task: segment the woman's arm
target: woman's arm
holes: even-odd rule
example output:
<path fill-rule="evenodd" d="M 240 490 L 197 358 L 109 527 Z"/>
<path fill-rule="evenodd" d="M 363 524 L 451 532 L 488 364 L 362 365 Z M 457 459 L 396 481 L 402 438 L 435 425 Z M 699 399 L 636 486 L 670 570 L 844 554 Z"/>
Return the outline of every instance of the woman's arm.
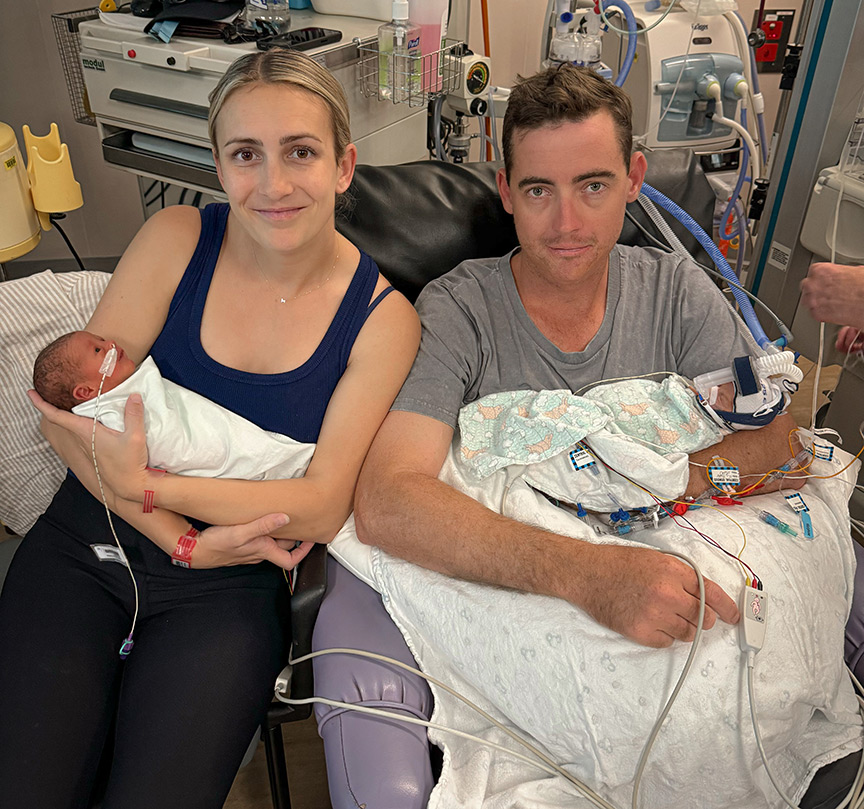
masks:
<path fill-rule="evenodd" d="M 137 364 L 145 358 L 164 325 L 173 295 L 194 252 L 200 234 L 201 222 L 199 210 L 188 206 L 172 206 L 158 212 L 145 222 L 122 256 L 102 297 L 87 325 L 87 330 L 102 337 L 116 341 Z"/>
<path fill-rule="evenodd" d="M 361 331 L 352 350 L 346 370 L 336 388 L 326 411 L 315 453 L 304 477 L 290 480 L 252 481 L 195 478 L 173 475 L 150 478 L 156 504 L 214 523 L 244 522 L 271 511 L 287 512 L 292 522 L 278 536 L 322 542 L 331 540 L 352 510 L 354 490 L 361 466 L 373 439 L 411 367 L 419 342 L 419 321 L 413 307 L 400 295 L 392 292 L 376 309 Z"/>
<path fill-rule="evenodd" d="M 419 321 L 413 308 L 400 294 L 392 293 L 378 306 L 361 331 L 352 350 L 346 370 L 336 388 L 327 409 L 314 456 L 304 477 L 290 480 L 255 481 L 197 478 L 148 471 L 142 400 L 137 395 L 129 396 L 125 416 L 126 431 L 120 435 L 97 424 L 97 449 L 100 437 L 113 438 L 102 442 L 99 454 L 103 477 L 119 497 L 141 503 L 145 491 L 153 491 L 155 506 L 219 525 L 246 523 L 272 512 L 289 514 L 291 523 L 277 532 L 277 537 L 327 542 L 335 535 L 352 509 L 354 487 L 368 448 L 408 372 L 419 344 Z M 34 400 L 46 419 L 77 434 L 79 444 L 89 446 L 91 422 Z"/>
<path fill-rule="evenodd" d="M 198 569 L 253 563 L 267 560 L 290 571 L 303 559 L 314 543 L 306 543 L 295 549 L 293 540 L 274 540 L 272 534 L 289 522 L 285 514 L 269 514 L 245 525 L 212 526 L 201 533 L 192 554 L 191 567 Z M 167 509 L 159 508 L 147 513 L 142 510 L 141 503 L 121 498 L 103 483 L 100 489 L 91 455 L 83 449 L 77 437 L 68 431 L 43 419 L 41 427 L 44 435 L 80 481 L 96 499 L 106 503 L 110 510 L 153 542 L 169 555 L 175 550 L 179 539 L 193 527 L 186 518 Z M 106 518 L 106 533 L 110 531 Z"/>

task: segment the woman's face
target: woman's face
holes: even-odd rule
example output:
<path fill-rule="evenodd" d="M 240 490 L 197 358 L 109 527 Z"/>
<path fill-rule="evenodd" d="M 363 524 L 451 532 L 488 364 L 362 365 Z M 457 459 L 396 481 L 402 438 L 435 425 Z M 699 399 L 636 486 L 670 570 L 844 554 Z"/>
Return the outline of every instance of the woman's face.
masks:
<path fill-rule="evenodd" d="M 267 248 L 285 252 L 302 248 L 333 227 L 335 196 L 349 188 L 356 160 L 356 148 L 349 144 L 344 155 L 337 160 L 330 114 L 324 101 L 310 92 L 285 84 L 257 84 L 235 92 L 225 102 L 216 121 L 217 171 L 233 213 L 256 242 Z"/>

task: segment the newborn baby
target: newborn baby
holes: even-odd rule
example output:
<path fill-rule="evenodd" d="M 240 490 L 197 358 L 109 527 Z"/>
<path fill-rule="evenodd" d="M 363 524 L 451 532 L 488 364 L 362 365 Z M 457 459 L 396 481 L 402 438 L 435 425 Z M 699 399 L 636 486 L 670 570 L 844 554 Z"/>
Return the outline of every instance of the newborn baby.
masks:
<path fill-rule="evenodd" d="M 34 364 L 34 388 L 47 401 L 55 406 L 99 421 L 111 429 L 123 431 L 126 398 L 133 393 L 141 394 L 145 404 L 145 425 L 150 466 L 181 474 L 204 477 L 229 477 L 251 480 L 302 477 L 315 450 L 315 444 L 302 444 L 284 435 L 267 431 L 208 399 L 163 378 L 152 358 L 147 357 L 137 369 L 121 347 L 92 333 L 78 331 L 63 335 L 41 351 Z M 112 348 L 116 348 L 116 363 L 103 364 Z"/>

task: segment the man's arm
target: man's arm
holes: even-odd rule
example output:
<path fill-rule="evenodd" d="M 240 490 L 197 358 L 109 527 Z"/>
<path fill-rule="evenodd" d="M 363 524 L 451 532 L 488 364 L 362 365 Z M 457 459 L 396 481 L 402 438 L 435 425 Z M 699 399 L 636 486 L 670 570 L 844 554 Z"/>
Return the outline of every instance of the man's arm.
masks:
<path fill-rule="evenodd" d="M 456 577 L 562 598 L 585 610 L 600 623 L 646 646 L 668 647 L 674 639 L 693 640 L 699 603 L 697 577 L 688 565 L 654 550 L 610 545 L 596 545 L 552 533 L 502 517 L 437 479 L 452 439 L 453 429 L 433 418 L 396 410 L 389 414 L 372 445 L 360 478 L 354 507 L 359 539 L 419 565 Z M 739 619 L 735 604 L 716 583 L 706 580 L 705 628 L 713 626 L 716 616 L 732 624 Z"/>
<path fill-rule="evenodd" d="M 787 413 L 777 417 L 769 424 L 757 430 L 748 430 L 731 434 L 717 444 L 691 455 L 690 479 L 684 496 L 697 497 L 712 487 L 704 467 L 716 456 L 732 462 L 739 470 L 741 484 L 735 487 L 740 491 L 756 483 L 762 475 L 787 463 L 801 448 L 796 436 L 791 436 L 792 451 L 790 451 L 790 432 L 797 428 L 794 419 Z M 782 485 L 784 489 L 799 488 L 805 483 L 803 479 L 794 477 L 786 479 L 765 480 L 763 487 L 758 489 L 758 493 L 776 491 Z"/>

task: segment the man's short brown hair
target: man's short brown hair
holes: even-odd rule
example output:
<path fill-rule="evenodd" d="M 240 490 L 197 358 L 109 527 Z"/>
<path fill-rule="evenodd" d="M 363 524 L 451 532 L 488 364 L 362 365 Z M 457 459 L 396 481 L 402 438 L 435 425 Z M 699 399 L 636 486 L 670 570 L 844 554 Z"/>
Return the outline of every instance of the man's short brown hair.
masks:
<path fill-rule="evenodd" d="M 590 69 L 564 64 L 558 67 L 553 67 L 527 78 L 519 77 L 511 93 L 503 124 L 502 140 L 505 169 L 508 181 L 512 165 L 514 139 L 521 132 L 566 122 L 579 122 L 600 111 L 607 111 L 613 119 L 622 155 L 629 170 L 632 147 L 632 106 L 628 94 Z"/>

